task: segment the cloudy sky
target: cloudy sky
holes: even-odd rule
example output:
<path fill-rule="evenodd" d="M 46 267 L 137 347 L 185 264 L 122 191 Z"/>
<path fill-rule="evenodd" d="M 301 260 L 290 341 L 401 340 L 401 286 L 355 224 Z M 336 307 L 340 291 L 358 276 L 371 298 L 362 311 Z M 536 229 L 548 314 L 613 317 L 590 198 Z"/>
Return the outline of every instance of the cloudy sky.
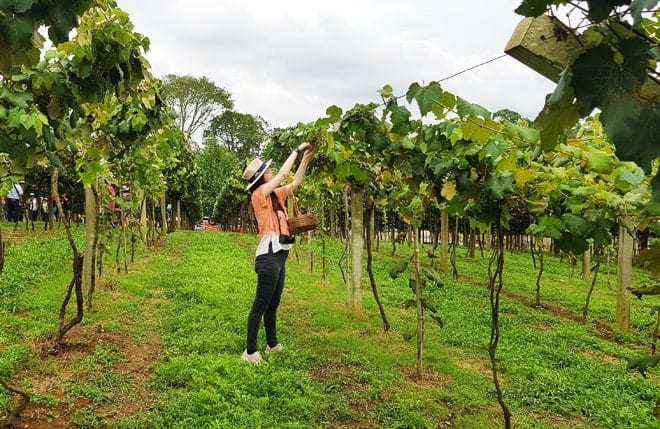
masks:
<path fill-rule="evenodd" d="M 281 127 L 312 121 L 323 115 L 328 106 L 337 105 L 346 110 L 357 103 L 380 102 L 377 91 L 389 83 L 397 95 L 404 95 L 411 82 L 422 84 L 441 79 L 501 55 L 510 36 L 521 18 L 513 12 L 521 0 L 335 0 L 331 1 L 293 0 L 118 0 L 119 7 L 128 12 L 137 32 L 149 37 L 152 45 L 147 57 L 157 78 L 172 73 L 180 75 L 205 76 L 231 93 L 238 111 L 261 116 L 272 125 Z M 509 108 L 533 119 L 539 111 L 546 94 L 552 91 L 554 84 L 508 56 L 441 82 L 444 89 L 493 111 Z"/>

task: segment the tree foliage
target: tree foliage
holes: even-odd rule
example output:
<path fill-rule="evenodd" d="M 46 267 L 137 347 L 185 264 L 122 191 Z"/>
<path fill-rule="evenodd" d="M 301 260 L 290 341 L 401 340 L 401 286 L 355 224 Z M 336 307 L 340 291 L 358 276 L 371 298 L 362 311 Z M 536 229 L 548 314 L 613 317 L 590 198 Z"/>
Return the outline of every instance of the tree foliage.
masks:
<path fill-rule="evenodd" d="M 174 74 L 168 74 L 163 79 L 163 95 L 168 106 L 175 112 L 178 126 L 188 138 L 192 138 L 193 134 L 203 129 L 213 117 L 233 108 L 233 103 L 230 93 L 217 85 L 206 77 L 199 78 L 188 75 L 181 76 Z"/>
<path fill-rule="evenodd" d="M 269 131 L 267 122 L 259 116 L 237 112 L 233 110 L 225 110 L 222 114 L 211 119 L 210 123 L 204 131 L 204 137 L 205 141 L 217 141 L 219 144 L 233 152 L 239 159 L 243 160 L 255 157 L 260 155 L 267 140 Z"/>
<path fill-rule="evenodd" d="M 247 199 L 244 183 L 240 181 L 243 165 L 239 160 L 234 152 L 210 139 L 203 148 L 196 151 L 195 156 L 195 163 L 199 177 L 199 184 L 200 188 L 199 199 L 202 214 L 214 217 L 218 222 L 225 223 L 229 219 L 224 219 L 223 213 L 236 214 L 236 208 L 241 206 Z"/>
<path fill-rule="evenodd" d="M 0 152 L 4 161 L 0 168 L 0 178 L 5 184 L 11 176 L 22 176 L 36 163 L 42 168 L 52 167 L 51 192 L 61 212 L 58 194 L 58 169 L 70 165 L 73 171 L 67 171 L 83 184 L 85 195 L 86 236 L 84 257 L 70 237 L 74 257 L 74 279 L 62 304 L 57 341 L 61 340 L 66 331 L 82 320 L 82 288 L 87 287 L 90 307 L 94 283 L 95 260 L 97 253 L 97 216 L 99 212 L 99 189 L 104 189 L 103 182 L 129 184 L 136 195 L 144 195 L 144 191 L 163 194 L 165 186 L 162 171 L 180 153 L 174 149 L 184 136 L 177 127 L 178 135 L 163 131 L 172 121 L 160 95 L 160 83 L 151 77 L 143 54 L 148 48 L 148 39 L 134 30 L 127 13 L 118 8 L 113 0 L 78 1 L 64 7 L 55 2 L 25 1 L 0 2 L 0 51 L 8 54 L 8 62 L 0 66 L 3 75 L 0 84 Z M 35 48 L 40 49 L 43 37 L 30 28 L 47 25 L 52 47 L 33 58 L 30 47 L 23 53 L 15 51 L 26 47 L 22 39 L 31 36 Z M 74 285 L 78 310 L 75 318 L 64 324 L 65 313 Z"/>
<path fill-rule="evenodd" d="M 50 0 L 33 0 L 29 1 L 6 1 L 0 2 L 0 72 L 5 76 L 9 75 L 13 69 L 17 69 L 22 65 L 31 66 L 36 64 L 40 58 L 40 50 L 43 46 L 45 39 L 38 30 L 43 25 L 46 29 L 50 40 L 56 44 L 68 41 L 71 30 L 78 26 L 80 16 L 94 4 L 101 5 L 107 2 L 91 0 L 76 0 L 68 2 L 54 2 Z"/>
<path fill-rule="evenodd" d="M 519 120 L 524 119 L 520 114 L 514 111 L 504 108 L 506 109 L 501 109 L 493 113 L 493 119 L 502 121 L 506 120 L 514 124 L 518 123 Z"/>

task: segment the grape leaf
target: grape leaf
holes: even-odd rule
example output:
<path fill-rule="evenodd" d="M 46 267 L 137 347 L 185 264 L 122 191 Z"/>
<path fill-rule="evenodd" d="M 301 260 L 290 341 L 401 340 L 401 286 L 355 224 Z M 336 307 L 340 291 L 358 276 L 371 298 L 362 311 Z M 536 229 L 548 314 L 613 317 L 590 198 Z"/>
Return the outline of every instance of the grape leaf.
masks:
<path fill-rule="evenodd" d="M 333 122 L 337 122 L 342 119 L 341 118 L 343 112 L 341 108 L 335 105 L 331 105 L 333 106 L 329 106 L 326 110 L 326 113 Z"/>
<path fill-rule="evenodd" d="M 620 159 L 634 162 L 641 167 L 650 174 L 652 162 L 660 155 L 660 143 L 657 138 L 660 133 L 660 107 L 655 103 L 648 103 L 641 105 L 637 105 L 629 98 L 625 98 L 618 101 L 614 99 L 602 108 L 601 120 L 607 133 L 616 147 L 615 153 Z"/>
<path fill-rule="evenodd" d="M 409 85 L 408 91 L 406 93 L 406 99 L 408 103 L 411 103 L 419 93 L 421 91 L 422 87 L 416 82 L 414 82 Z"/>
<path fill-rule="evenodd" d="M 428 166 L 433 172 L 436 177 L 440 177 L 447 173 L 455 164 L 453 159 L 445 159 L 434 157 L 428 161 Z"/>
<path fill-rule="evenodd" d="M 406 135 L 410 129 L 410 123 L 409 119 L 411 115 L 410 111 L 404 106 L 397 106 L 391 108 L 392 132 L 399 135 Z"/>
<path fill-rule="evenodd" d="M 576 59 L 571 68 L 572 77 L 570 82 L 577 100 L 577 105 L 579 113 L 584 116 L 589 115 L 594 108 L 603 106 L 609 98 L 626 98 L 621 96 L 639 89 L 646 78 L 646 69 L 650 55 L 650 45 L 640 38 L 622 40 L 617 47 L 624 58 L 623 64 L 617 64 L 614 58 L 613 52 L 609 45 L 600 45 L 587 50 Z"/>
<path fill-rule="evenodd" d="M 541 15 L 545 13 L 550 5 L 553 4 L 553 0 L 523 0 L 523 2 L 515 9 L 515 13 L 523 16 L 530 17 L 536 17 Z"/>
<path fill-rule="evenodd" d="M 435 82 L 431 82 L 431 83 L 417 92 L 414 97 L 418 104 L 420 111 L 421 115 L 424 116 L 430 111 L 431 111 L 434 105 L 441 102 L 443 94 L 443 91 L 439 83 Z"/>
<path fill-rule="evenodd" d="M 503 199 L 505 195 L 513 191 L 513 177 L 510 171 L 499 171 L 491 173 L 485 182 L 485 189 L 489 191 L 495 200 Z"/>
<path fill-rule="evenodd" d="M 495 161 L 499 159 L 506 151 L 510 144 L 496 139 L 491 139 L 484 145 L 480 155 L 481 159 L 485 158 L 489 158 Z"/>
<path fill-rule="evenodd" d="M 649 10 L 653 10 L 656 6 L 658 4 L 658 0 L 633 0 L 630 5 L 630 9 L 633 20 L 633 27 L 638 25 L 642 19 L 642 12 L 644 9 Z"/>
<path fill-rule="evenodd" d="M 470 117 L 462 124 L 463 134 L 464 138 L 471 140 L 480 144 L 485 144 L 490 138 L 494 132 L 485 126 L 485 121 L 479 118 Z"/>
<path fill-rule="evenodd" d="M 5 86 L 4 86 L 0 95 L 0 99 L 5 100 L 11 105 L 22 108 L 27 108 L 29 104 L 33 103 L 33 94 L 31 93 L 13 91 L 13 90 Z"/>
<path fill-rule="evenodd" d="M 457 97 L 453 94 L 449 92 L 445 91 L 443 94 L 442 101 L 442 105 L 448 109 L 450 110 L 455 108 L 454 107 L 456 106 Z"/>
<path fill-rule="evenodd" d="M 63 2 L 53 2 L 48 8 L 47 14 L 50 25 L 48 33 L 51 40 L 56 43 L 60 43 L 68 40 L 70 30 L 78 25 L 78 16 L 71 10 L 69 5 Z"/>
<path fill-rule="evenodd" d="M 448 201 L 452 200 L 456 195 L 457 193 L 456 187 L 456 183 L 453 181 L 446 181 L 443 186 L 441 192 L 441 196 L 445 198 Z"/>
<path fill-rule="evenodd" d="M 543 109 L 535 119 L 533 124 L 539 131 L 541 140 L 541 144 L 544 151 L 550 151 L 560 142 L 560 138 L 564 138 L 566 130 L 576 123 L 581 116 L 580 115 L 576 106 L 573 102 L 574 96 L 574 92 L 570 85 L 570 74 L 565 74 L 560 80 L 554 92 L 547 99 Z"/>
<path fill-rule="evenodd" d="M 587 239 L 583 237 L 579 237 L 568 234 L 566 234 L 559 239 L 555 241 L 556 249 L 562 251 L 569 253 L 575 254 L 575 255 L 584 253 L 585 251 L 589 249 L 590 245 Z"/>
<path fill-rule="evenodd" d="M 31 47 L 32 43 L 32 38 L 36 29 L 36 21 L 27 16 L 21 15 L 10 16 L 0 16 L 0 39 L 7 43 L 12 51 L 17 52 Z"/>
<path fill-rule="evenodd" d="M 505 132 L 507 136 L 513 139 L 518 138 L 524 141 L 531 143 L 537 142 L 539 139 L 539 134 L 538 130 L 531 128 L 519 126 L 510 122 L 505 121 L 502 125 Z"/>
<path fill-rule="evenodd" d="M 536 236 L 542 236 L 542 235 L 545 231 L 545 227 L 541 226 L 537 224 L 531 224 L 530 226 L 525 229 L 525 233 L 530 234 Z"/>
<path fill-rule="evenodd" d="M 633 163 L 623 163 L 622 165 L 613 170 L 611 177 L 617 189 L 623 192 L 628 192 L 636 188 L 641 184 L 645 177 L 643 170 Z"/>
<path fill-rule="evenodd" d="M 603 151 L 593 149 L 588 151 L 584 151 L 583 155 L 587 162 L 587 168 L 594 171 L 598 173 L 606 174 L 610 174 L 613 170 L 615 161 L 612 155 Z"/>
<path fill-rule="evenodd" d="M 653 202 L 648 204 L 645 208 L 645 211 L 648 216 L 656 216 L 654 217 L 660 216 L 660 202 Z"/>
<path fill-rule="evenodd" d="M 537 177 L 538 172 L 536 170 L 529 168 L 517 168 L 512 171 L 516 185 L 520 187 L 524 186 L 527 183 Z"/>
<path fill-rule="evenodd" d="M 630 0 L 587 0 L 589 7 L 589 16 L 593 21 L 598 22 L 602 21 L 610 15 L 615 7 L 630 3 Z"/>
<path fill-rule="evenodd" d="M 542 231 L 546 237 L 552 238 L 556 240 L 561 238 L 563 234 L 562 231 L 564 229 L 564 225 L 561 219 L 555 216 L 549 215 L 545 215 L 538 218 L 538 226 L 544 229 Z"/>
<path fill-rule="evenodd" d="M 457 111 L 458 115 L 462 118 L 469 116 L 476 116 L 480 117 L 484 119 L 490 119 L 491 114 L 488 110 L 479 105 L 471 103 L 459 97 L 458 97 L 456 105 L 457 105 Z"/>
<path fill-rule="evenodd" d="M 587 220 L 580 216 L 571 213 L 567 213 L 562 216 L 563 223 L 571 234 L 583 237 L 588 237 L 593 229 L 591 225 Z"/>
<path fill-rule="evenodd" d="M 34 0 L 10 0 L 8 5 L 4 5 L 3 10 L 16 14 L 22 14 L 30 10 L 34 5 L 38 1 Z"/>
<path fill-rule="evenodd" d="M 392 86 L 388 84 L 389 85 L 384 85 L 382 89 L 379 92 L 379 93 L 383 98 L 387 98 L 391 97 L 393 92 L 393 88 Z"/>

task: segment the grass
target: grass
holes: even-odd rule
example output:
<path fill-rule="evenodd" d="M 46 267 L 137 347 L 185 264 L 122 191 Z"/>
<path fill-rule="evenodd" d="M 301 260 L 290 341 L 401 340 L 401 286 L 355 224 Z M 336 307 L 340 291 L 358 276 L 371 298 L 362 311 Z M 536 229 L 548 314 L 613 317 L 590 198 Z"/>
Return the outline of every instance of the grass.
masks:
<path fill-rule="evenodd" d="M 343 251 L 342 243 L 326 242 L 325 280 L 321 280 L 321 239 L 314 240 L 315 272 L 308 272 L 307 243 L 298 243 L 287 264 L 287 282 L 279 314 L 279 335 L 287 350 L 266 357 L 267 365 L 253 366 L 239 360 L 245 341 L 246 318 L 257 283 L 252 264 L 256 240 L 255 236 L 207 231 L 183 231 L 169 234 L 164 246 L 139 258 L 126 273 L 108 275 L 105 288 L 98 289 L 95 306 L 69 340 L 72 346 L 61 356 L 39 359 L 32 351 L 31 343 L 54 326 L 56 308 L 67 280 L 67 265 L 46 271 L 40 281 L 21 286 L 26 293 L 16 294 L 15 308 L 5 308 L 0 324 L 16 328 L 0 331 L 0 373 L 36 392 L 32 412 L 46 417 L 55 415 L 79 428 L 234 428 L 253 427 L 304 428 L 502 428 L 501 411 L 495 399 L 487 351 L 490 321 L 487 283 L 487 258 L 464 258 L 464 249 L 458 249 L 458 280 L 443 272 L 444 287 L 427 287 L 425 294 L 438 304 L 444 327 L 427 317 L 424 350 L 424 377 L 420 380 L 415 374 L 415 311 L 405 305 L 413 296 L 408 286 L 408 271 L 391 280 L 388 269 L 413 253 L 409 246 L 399 246 L 394 257 L 384 242 L 375 256 L 375 275 L 392 329 L 385 334 L 364 273 L 364 313 L 349 317 L 345 308 L 345 288 L 337 264 Z M 513 413 L 514 428 L 629 428 L 660 427 L 652 412 L 660 392 L 658 369 L 649 369 L 647 379 L 625 369 L 625 358 L 648 354 L 654 296 L 633 301 L 631 335 L 623 337 L 612 331 L 616 292 L 601 271 L 587 322 L 578 321 L 590 282 L 569 275 L 567 263 L 547 255 L 542 290 L 543 308 L 533 307 L 536 275 L 529 255 L 507 251 L 501 312 L 502 334 L 498 354 L 505 399 Z M 635 272 L 635 281 L 643 282 L 645 273 Z M 50 390 L 43 387 L 50 382 L 59 384 Z M 24 240 L 15 246 L 34 245 Z M 265 346 L 262 331 L 258 343 Z"/>

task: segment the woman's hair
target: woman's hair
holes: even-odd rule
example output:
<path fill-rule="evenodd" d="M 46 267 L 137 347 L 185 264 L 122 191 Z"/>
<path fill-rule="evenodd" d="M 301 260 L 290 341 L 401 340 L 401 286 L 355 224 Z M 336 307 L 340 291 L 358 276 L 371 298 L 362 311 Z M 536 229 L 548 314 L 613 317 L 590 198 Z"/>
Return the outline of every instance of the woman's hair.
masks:
<path fill-rule="evenodd" d="M 262 185 L 265 183 L 264 176 L 263 174 L 253 185 L 248 188 L 248 192 L 251 194 Z"/>
<path fill-rule="evenodd" d="M 279 211 L 286 213 L 286 210 L 282 206 L 279 199 L 277 197 L 274 191 L 270 195 L 272 203 L 273 209 L 276 213 Z"/>

